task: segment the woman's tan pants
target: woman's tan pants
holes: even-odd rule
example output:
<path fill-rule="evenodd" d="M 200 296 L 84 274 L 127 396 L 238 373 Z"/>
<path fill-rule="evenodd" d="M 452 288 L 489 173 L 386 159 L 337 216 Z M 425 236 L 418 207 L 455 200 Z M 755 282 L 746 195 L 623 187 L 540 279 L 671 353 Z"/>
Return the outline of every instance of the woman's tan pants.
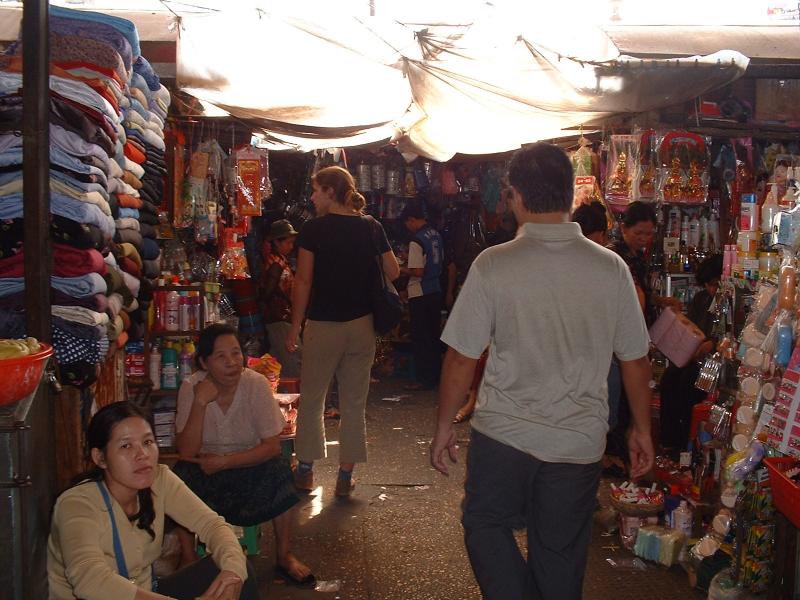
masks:
<path fill-rule="evenodd" d="M 327 457 L 324 421 L 324 407 L 326 394 L 333 376 L 337 377 L 340 416 L 339 463 L 365 462 L 367 457 L 365 411 L 376 344 L 372 314 L 347 322 L 317 321 L 307 321 L 303 337 L 303 354 L 300 383 L 301 397 L 299 407 L 295 448 L 298 459 L 304 463 Z"/>

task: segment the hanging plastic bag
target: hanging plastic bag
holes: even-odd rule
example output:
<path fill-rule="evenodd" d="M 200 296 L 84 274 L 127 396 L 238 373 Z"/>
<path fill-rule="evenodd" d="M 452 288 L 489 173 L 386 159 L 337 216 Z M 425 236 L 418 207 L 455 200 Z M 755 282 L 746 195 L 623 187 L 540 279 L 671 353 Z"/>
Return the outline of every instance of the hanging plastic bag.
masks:
<path fill-rule="evenodd" d="M 266 150 L 248 146 L 235 151 L 235 176 L 236 204 L 239 216 L 260 216 L 262 212 L 262 205 L 263 199 L 269 196 L 271 191 L 268 171 Z"/>
<path fill-rule="evenodd" d="M 243 242 L 240 240 L 236 231 L 232 229 L 226 229 L 223 236 L 223 245 L 220 260 L 220 272 L 226 279 L 242 279 L 249 278 L 247 259 Z"/>
<path fill-rule="evenodd" d="M 611 135 L 610 141 L 605 189 L 605 197 L 611 204 L 626 205 L 635 199 L 634 194 L 634 184 L 639 178 L 639 160 L 641 139 L 639 135 Z"/>
<path fill-rule="evenodd" d="M 218 236 L 217 211 L 217 202 L 205 202 L 203 205 L 203 212 L 197 215 L 195 221 L 195 238 L 197 242 L 203 244 L 215 241 Z"/>
<path fill-rule="evenodd" d="M 660 166 L 658 176 L 658 189 L 660 198 L 665 202 L 697 204 L 704 203 L 707 197 L 709 176 L 709 157 L 706 138 L 700 135 L 683 131 L 675 131 L 665 134 L 658 146 L 658 161 Z"/>
<path fill-rule="evenodd" d="M 654 201 L 656 198 L 656 191 L 657 175 L 655 155 L 655 130 L 649 129 L 642 133 L 640 147 L 639 175 L 635 181 L 634 194 L 637 199 L 648 201 Z"/>

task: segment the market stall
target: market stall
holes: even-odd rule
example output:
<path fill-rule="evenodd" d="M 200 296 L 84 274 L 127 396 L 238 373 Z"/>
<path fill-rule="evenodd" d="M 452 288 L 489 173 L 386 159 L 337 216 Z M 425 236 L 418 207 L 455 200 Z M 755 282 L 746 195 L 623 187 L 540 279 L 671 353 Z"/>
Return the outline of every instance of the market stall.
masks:
<path fill-rule="evenodd" d="M 343 18 L 335 32 L 315 21 L 272 16 L 245 21 L 251 34 L 235 29 L 244 43 L 275 43 L 275 57 L 286 44 L 299 46 L 314 38 L 314 51 L 283 61 L 257 91 L 250 71 L 228 69 L 245 64 L 206 42 L 233 15 L 197 16 L 183 20 L 175 86 L 168 92 L 141 54 L 136 27 L 128 20 L 53 7 L 51 23 L 53 108 L 49 165 L 54 253 L 52 331 L 62 381 L 85 407 L 127 397 L 156 410 L 160 446 L 173 447 L 174 398 L 181 380 L 191 373 L 194 337 L 205 324 L 222 320 L 238 323 L 248 353 L 276 378 L 274 365 L 267 359 L 259 292 L 264 233 L 274 221 L 286 217 L 298 231 L 310 216 L 310 176 L 323 165 L 338 164 L 350 170 L 367 200 L 366 211 L 382 221 L 398 257 L 407 253 L 408 236 L 398 218 L 408 203 L 424 203 L 434 226 L 442 230 L 461 279 L 478 251 L 512 236 L 515 228 L 503 196 L 507 151 L 539 138 L 558 139 L 574 157 L 576 202 L 601 201 L 613 226 L 630 203 L 639 199 L 655 206 L 659 224 L 650 254 L 652 288 L 688 304 L 697 290 L 691 281 L 698 264 L 715 252 L 724 256 L 724 277 L 713 306 L 718 350 L 706 359 L 696 385 L 709 395 L 696 409 L 696 424 L 677 454 L 663 454 L 648 491 L 620 485 L 614 491 L 623 542 L 643 558 L 684 565 L 707 585 L 730 584 L 756 593 L 789 581 L 777 575 L 793 553 L 780 542 L 793 532 L 780 514 L 795 524 L 794 442 L 795 394 L 800 359 L 795 347 L 798 158 L 796 80 L 744 78 L 749 59 L 737 52 L 708 47 L 674 65 L 656 48 L 651 61 L 621 53 L 601 31 L 560 37 L 542 27 L 520 34 L 504 25 L 499 47 L 489 43 L 488 29 L 414 32 L 392 23 L 373 30 Z M 21 169 L 21 140 L 8 134 L 0 144 L 4 164 L 0 209 L 5 226 L 0 264 L 4 337 L 23 336 L 23 205 L 14 172 Z M 343 72 L 374 79 L 367 94 L 330 103 L 292 80 L 315 73 L 320 54 L 340 56 Z M 76 404 L 58 406 L 64 453 L 62 481 L 81 467 L 80 414 Z M 0 88 L 11 124 L 19 122 L 20 46 L 15 43 L 3 59 Z M 387 372 L 410 377 L 413 368 L 403 347 L 408 327 L 401 322 L 379 352 Z M 676 319 L 663 332 L 682 351 L 693 340 Z M 73 23 L 101 34 L 77 48 Z M 665 341 L 654 365 L 677 361 Z M 228 114 L 216 119 L 204 114 L 210 102 Z M 646 527 L 664 514 L 666 529 Z M 337 86 L 342 73 L 330 71 L 328 84 Z M 580 48 L 565 45 L 570 38 L 581 39 Z M 225 50 L 247 51 L 232 43 Z"/>

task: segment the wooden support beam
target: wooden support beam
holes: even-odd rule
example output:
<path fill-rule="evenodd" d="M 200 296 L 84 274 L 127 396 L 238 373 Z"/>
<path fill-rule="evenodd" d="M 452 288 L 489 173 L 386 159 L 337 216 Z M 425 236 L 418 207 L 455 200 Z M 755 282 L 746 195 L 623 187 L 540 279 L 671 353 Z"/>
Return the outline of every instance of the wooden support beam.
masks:
<path fill-rule="evenodd" d="M 49 10 L 47 0 L 26 0 L 23 4 L 22 34 L 23 44 L 23 172 L 26 302 L 26 319 L 27 333 L 43 341 L 51 341 L 50 295 L 51 249 L 49 232 L 50 218 L 49 173 Z M 26 421 L 32 429 L 26 434 L 20 464 L 20 472 L 31 475 L 32 485 L 21 489 L 20 526 L 21 531 L 22 583 L 21 598 L 48 598 L 46 570 L 46 547 L 55 482 L 54 411 L 46 384 L 41 386 Z"/>

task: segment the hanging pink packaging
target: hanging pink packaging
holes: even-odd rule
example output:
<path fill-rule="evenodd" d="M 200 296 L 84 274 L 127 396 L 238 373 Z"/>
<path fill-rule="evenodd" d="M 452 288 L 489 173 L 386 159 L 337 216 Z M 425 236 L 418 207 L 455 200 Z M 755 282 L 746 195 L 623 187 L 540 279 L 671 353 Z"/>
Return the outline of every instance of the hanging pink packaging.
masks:
<path fill-rule="evenodd" d="M 649 330 L 650 337 L 654 345 L 672 362 L 678 367 L 684 367 L 690 360 L 695 353 L 705 337 L 702 331 L 684 315 L 675 311 L 671 308 L 666 308 Z"/>

